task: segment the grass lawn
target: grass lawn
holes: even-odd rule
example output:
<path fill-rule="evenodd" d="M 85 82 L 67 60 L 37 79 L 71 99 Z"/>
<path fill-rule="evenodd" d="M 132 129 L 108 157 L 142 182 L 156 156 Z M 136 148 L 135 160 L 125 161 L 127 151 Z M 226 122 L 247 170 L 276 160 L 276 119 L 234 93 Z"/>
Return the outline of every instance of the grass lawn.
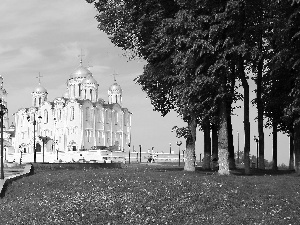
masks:
<path fill-rule="evenodd" d="M 194 173 L 184 171 L 178 167 L 163 165 L 140 165 L 136 164 L 120 169 L 59 170 L 52 170 L 36 171 L 34 175 L 13 182 L 8 188 L 4 198 L 0 199 L 0 224 L 115 224 L 278 224 L 300 224 L 300 177 L 282 171 L 274 174 L 265 175 L 266 171 L 257 171 L 256 175 L 244 176 L 238 170 L 229 176 L 219 176 L 214 173 L 199 170 Z"/>

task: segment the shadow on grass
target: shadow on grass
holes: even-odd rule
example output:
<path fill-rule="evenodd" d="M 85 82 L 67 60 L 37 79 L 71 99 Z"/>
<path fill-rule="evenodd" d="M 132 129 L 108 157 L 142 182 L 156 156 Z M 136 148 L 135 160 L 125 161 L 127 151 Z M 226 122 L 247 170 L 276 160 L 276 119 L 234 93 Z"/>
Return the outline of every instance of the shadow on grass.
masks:
<path fill-rule="evenodd" d="M 230 174 L 236 176 L 266 176 L 264 175 L 277 176 L 289 175 L 292 176 L 298 176 L 295 172 L 295 170 L 278 170 L 264 169 L 266 170 L 258 169 L 251 169 L 251 174 L 247 175 L 245 173 L 244 169 L 233 169 L 235 170 L 230 170 Z M 182 167 L 175 167 L 165 166 L 161 166 L 159 167 L 154 167 L 152 168 L 153 170 L 158 172 L 177 171 L 184 171 L 184 168 Z M 204 169 L 201 167 L 196 167 L 195 173 L 196 172 L 197 174 L 206 175 L 216 175 L 218 174 L 218 170 L 208 170 Z"/>
<path fill-rule="evenodd" d="M 251 169 L 251 173 L 250 175 L 246 175 L 244 172 L 244 169 L 234 169 L 236 170 L 232 170 L 229 172 L 233 175 L 240 176 L 263 176 L 267 175 L 274 176 L 280 176 L 285 175 L 298 176 L 295 172 L 295 170 L 278 170 L 264 169 L 266 170 L 260 169 Z"/>

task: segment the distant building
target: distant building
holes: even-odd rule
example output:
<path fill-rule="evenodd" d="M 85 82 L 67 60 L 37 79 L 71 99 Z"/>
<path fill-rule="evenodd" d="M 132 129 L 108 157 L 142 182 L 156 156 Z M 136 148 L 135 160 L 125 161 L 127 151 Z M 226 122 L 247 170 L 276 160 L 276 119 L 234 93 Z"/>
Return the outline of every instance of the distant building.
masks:
<path fill-rule="evenodd" d="M 94 149 L 112 146 L 121 151 L 125 149 L 131 139 L 131 114 L 127 108 L 122 108 L 122 90 L 119 84 L 115 83 L 110 86 L 108 90 L 108 102 L 106 102 L 98 96 L 98 83 L 94 78 L 90 70 L 82 65 L 82 61 L 80 61 L 80 65 L 69 77 L 67 81 L 67 88 L 64 96 L 55 98 L 52 102 L 47 100 L 48 92 L 40 83 L 32 92 L 32 106 L 28 108 L 21 108 L 14 114 L 15 124 L 15 136 L 12 142 L 16 153 L 33 154 L 33 147 L 35 141 L 37 153 L 41 152 L 44 144 L 44 148 L 45 154 L 51 155 L 55 155 L 57 151 L 66 153 L 71 152 Z M 38 161 L 40 161 L 40 157 L 37 157 Z M 36 125 L 33 124 L 36 120 Z"/>
<path fill-rule="evenodd" d="M 15 127 L 12 123 L 9 127 L 9 123 L 8 112 L 3 116 L 3 135 L 4 153 L 4 159 L 6 159 L 7 154 L 12 153 L 14 152 L 13 143 L 12 145 L 15 134 Z M 1 103 L 6 109 L 7 107 L 7 91 L 4 89 L 3 84 L 3 78 L 0 74 L 0 95 Z"/>

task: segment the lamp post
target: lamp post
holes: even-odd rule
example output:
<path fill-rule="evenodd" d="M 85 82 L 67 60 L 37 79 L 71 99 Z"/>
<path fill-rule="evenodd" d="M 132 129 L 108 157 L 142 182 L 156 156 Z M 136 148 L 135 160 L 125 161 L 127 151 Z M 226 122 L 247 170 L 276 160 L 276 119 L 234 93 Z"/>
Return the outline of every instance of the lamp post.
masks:
<path fill-rule="evenodd" d="M 56 144 L 59 142 L 56 140 L 52 143 L 54 143 L 54 150 L 56 150 L 57 154 L 57 161 L 58 159 L 58 154 L 59 150 L 57 149 L 56 148 Z"/>
<path fill-rule="evenodd" d="M 47 137 L 39 136 L 39 139 L 42 141 L 43 145 L 43 164 L 44 162 L 44 148 L 46 141 L 47 143 L 48 137 L 46 136 Z"/>
<path fill-rule="evenodd" d="M 0 113 L 1 125 L 0 123 L 1 129 L 1 175 L 0 179 L 4 180 L 4 170 L 3 153 L 3 146 L 4 148 L 3 139 L 3 118 L 6 113 L 7 113 L 7 109 L 3 103 L 1 98 L 0 100 Z"/>
<path fill-rule="evenodd" d="M 129 143 L 128 142 L 129 152 L 129 165 L 130 163 L 130 148 L 131 144 Z"/>
<path fill-rule="evenodd" d="M 142 145 L 139 145 L 140 149 L 140 164 L 141 162 L 141 157 Z"/>
<path fill-rule="evenodd" d="M 22 149 L 22 145 L 19 145 L 20 153 L 21 153 L 20 162 L 20 167 L 22 163 L 22 155 L 23 153 Z"/>
<path fill-rule="evenodd" d="M 182 150 L 183 154 L 183 162 L 185 162 L 184 158 L 185 160 L 184 155 L 185 150 Z"/>
<path fill-rule="evenodd" d="M 36 137 L 35 138 L 36 134 L 35 132 L 36 132 L 35 126 L 36 128 L 37 123 L 35 115 L 35 112 L 33 115 L 33 122 L 32 120 L 33 124 L 33 136 L 34 134 L 33 141 L 33 145 L 34 159 L 34 163 L 36 163 L 36 145 L 35 147 Z M 29 123 L 30 121 L 30 116 L 27 116 L 27 119 Z M 43 117 L 39 116 L 38 119 L 40 119 Z"/>
<path fill-rule="evenodd" d="M 182 143 L 181 141 L 177 141 L 176 144 L 178 145 L 179 149 L 179 167 L 180 165 L 180 147 Z"/>
<path fill-rule="evenodd" d="M 238 152 L 237 156 L 238 156 L 237 160 L 237 164 L 239 164 L 239 132 L 237 132 L 238 138 L 238 150 L 237 154 Z"/>
<path fill-rule="evenodd" d="M 169 143 L 170 149 L 170 155 L 171 153 L 171 143 Z"/>
<path fill-rule="evenodd" d="M 254 135 L 254 139 L 256 142 L 256 147 L 257 153 L 257 157 L 256 162 L 257 160 L 256 164 L 257 162 L 257 169 L 258 167 L 258 145 L 259 139 L 255 136 Z"/>

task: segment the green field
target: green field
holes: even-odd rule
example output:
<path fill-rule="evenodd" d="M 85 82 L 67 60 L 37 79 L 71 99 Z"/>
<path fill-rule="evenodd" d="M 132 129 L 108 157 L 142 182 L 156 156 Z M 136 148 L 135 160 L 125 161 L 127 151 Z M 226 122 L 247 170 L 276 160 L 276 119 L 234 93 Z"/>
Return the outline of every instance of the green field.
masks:
<path fill-rule="evenodd" d="M 220 176 L 213 172 L 198 170 L 194 173 L 184 171 L 176 166 L 164 165 L 137 165 L 127 165 L 122 169 L 54 170 L 35 171 L 34 175 L 13 182 L 8 188 L 4 198 L 0 199 L 0 224 L 150 224 L 299 224 L 300 218 L 300 186 L 299 177 L 287 171 L 280 171 L 276 173 L 269 173 L 265 171 L 255 171 L 256 175 L 244 176 L 241 171 L 235 170 L 231 176 Z"/>

